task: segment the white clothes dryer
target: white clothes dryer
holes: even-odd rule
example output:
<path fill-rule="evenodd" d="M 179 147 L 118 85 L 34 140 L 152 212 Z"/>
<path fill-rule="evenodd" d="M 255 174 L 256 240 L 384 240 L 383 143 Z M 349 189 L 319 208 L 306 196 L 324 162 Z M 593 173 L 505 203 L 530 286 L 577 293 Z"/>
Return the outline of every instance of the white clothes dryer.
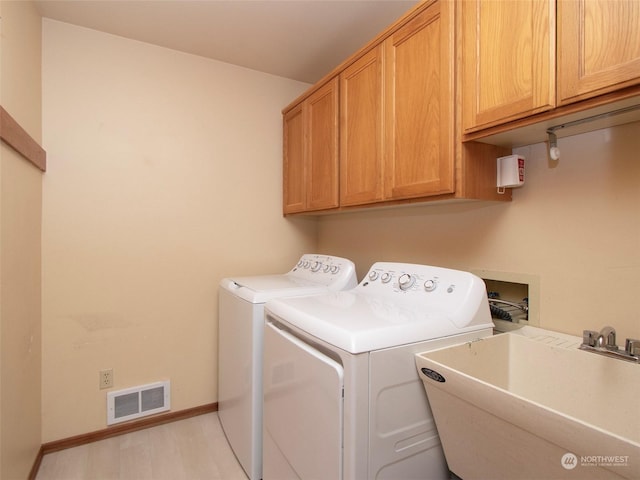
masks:
<path fill-rule="evenodd" d="M 430 266 L 380 262 L 374 264 L 359 285 L 352 290 L 268 301 L 265 306 L 264 373 L 263 480 L 312 479 L 352 480 L 375 479 L 449 479 L 449 474 L 428 402 L 415 366 L 415 353 L 474 340 L 492 335 L 493 327 L 484 282 L 470 273 Z"/>
<path fill-rule="evenodd" d="M 218 415 L 225 434 L 239 462 L 251 480 L 262 479 L 262 367 L 264 324 L 264 304 L 269 299 L 322 293 L 352 288 L 357 285 L 355 266 L 350 260 L 339 257 L 315 254 L 305 254 L 291 270 L 284 274 L 226 278 L 221 281 L 219 291 Z"/>

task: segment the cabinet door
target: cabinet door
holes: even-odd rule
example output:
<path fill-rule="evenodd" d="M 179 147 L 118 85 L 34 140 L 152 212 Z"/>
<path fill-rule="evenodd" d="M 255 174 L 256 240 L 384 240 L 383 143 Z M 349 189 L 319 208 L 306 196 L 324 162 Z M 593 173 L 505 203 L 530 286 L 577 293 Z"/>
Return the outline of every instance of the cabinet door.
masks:
<path fill-rule="evenodd" d="M 303 105 L 301 104 L 285 114 L 283 120 L 283 210 L 284 214 L 300 212 L 304 211 L 306 207 L 305 192 L 306 175 L 305 170 L 305 147 L 304 134 Z"/>
<path fill-rule="evenodd" d="M 565 104 L 584 99 L 640 83 L 640 2 L 636 0 L 580 0 L 568 1 L 558 1 L 558 70 L 559 104 Z"/>
<path fill-rule="evenodd" d="M 384 42 L 385 56 L 385 149 L 384 182 L 385 198 L 391 200 L 426 196 L 454 192 L 453 121 L 452 110 L 453 98 L 453 69 L 454 53 L 452 35 L 454 1 L 436 2 L 394 33 Z"/>
<path fill-rule="evenodd" d="M 305 101 L 307 112 L 306 128 L 307 134 L 307 181 L 307 210 L 319 210 L 338 207 L 339 203 L 338 192 L 338 78 L 336 77 L 319 89 Z"/>
<path fill-rule="evenodd" d="M 366 54 L 342 72 L 340 76 L 340 205 L 354 205 L 370 203 L 383 200 L 382 164 L 383 148 L 383 94 L 382 47 L 378 46 Z"/>
<path fill-rule="evenodd" d="M 462 68 L 463 128 L 467 132 L 484 128 L 555 108 L 555 0 L 522 0 L 514 1 L 492 0 L 461 1 Z"/>

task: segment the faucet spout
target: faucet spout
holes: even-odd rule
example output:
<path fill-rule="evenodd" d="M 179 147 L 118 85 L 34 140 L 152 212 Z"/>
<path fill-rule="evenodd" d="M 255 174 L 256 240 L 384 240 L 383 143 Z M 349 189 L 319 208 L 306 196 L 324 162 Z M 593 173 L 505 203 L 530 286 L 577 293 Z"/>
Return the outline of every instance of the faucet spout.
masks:
<path fill-rule="evenodd" d="M 610 350 L 618 350 L 618 346 L 616 344 L 616 332 L 614 328 L 609 326 L 605 326 L 600 332 L 597 338 L 596 346 Z"/>

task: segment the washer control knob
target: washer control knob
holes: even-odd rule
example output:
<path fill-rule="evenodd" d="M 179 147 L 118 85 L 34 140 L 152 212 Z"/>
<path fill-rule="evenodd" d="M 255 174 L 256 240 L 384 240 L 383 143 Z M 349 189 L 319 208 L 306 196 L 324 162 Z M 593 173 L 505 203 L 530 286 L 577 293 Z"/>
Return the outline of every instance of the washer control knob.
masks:
<path fill-rule="evenodd" d="M 379 275 L 377 271 L 371 271 L 368 276 L 369 280 L 371 281 L 375 281 L 378 277 Z"/>
<path fill-rule="evenodd" d="M 304 261 L 303 268 L 308 269 L 310 266 L 310 262 L 308 261 Z"/>
<path fill-rule="evenodd" d="M 424 286 L 425 291 L 430 292 L 434 291 L 437 287 L 437 283 L 435 280 L 431 279 L 425 281 Z"/>
<path fill-rule="evenodd" d="M 336 274 L 340 271 L 340 267 L 337 265 L 333 265 L 332 267 L 331 265 L 330 271 L 332 274 Z"/>
<path fill-rule="evenodd" d="M 325 273 L 329 273 L 332 269 L 333 268 L 332 266 L 327 264 L 327 265 L 324 266 L 323 271 Z"/>
<path fill-rule="evenodd" d="M 388 283 L 392 278 L 392 276 L 390 273 L 386 272 L 384 273 L 383 273 L 381 277 L 381 281 L 384 283 Z"/>
<path fill-rule="evenodd" d="M 415 279 L 409 274 L 405 273 L 400 276 L 398 280 L 399 289 L 405 291 L 412 287 L 415 282 Z"/>
<path fill-rule="evenodd" d="M 322 267 L 322 263 L 318 261 L 315 261 L 312 266 L 311 269 L 312 272 L 318 272 L 321 268 Z"/>

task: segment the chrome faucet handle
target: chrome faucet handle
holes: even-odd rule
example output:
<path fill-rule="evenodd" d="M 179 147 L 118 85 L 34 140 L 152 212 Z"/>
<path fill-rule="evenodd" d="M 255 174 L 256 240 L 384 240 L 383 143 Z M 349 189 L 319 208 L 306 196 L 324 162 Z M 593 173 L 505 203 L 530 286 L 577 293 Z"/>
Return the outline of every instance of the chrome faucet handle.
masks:
<path fill-rule="evenodd" d="M 618 350 L 616 343 L 616 332 L 614 328 L 609 326 L 605 326 L 600 332 L 597 339 L 597 346 L 611 350 Z"/>
<path fill-rule="evenodd" d="M 640 355 L 640 340 L 635 339 L 627 338 L 625 344 L 625 352 L 628 354 L 633 356 Z"/>
<path fill-rule="evenodd" d="M 597 343 L 598 337 L 598 332 L 591 330 L 583 330 L 583 345 L 593 347 L 595 347 Z"/>

